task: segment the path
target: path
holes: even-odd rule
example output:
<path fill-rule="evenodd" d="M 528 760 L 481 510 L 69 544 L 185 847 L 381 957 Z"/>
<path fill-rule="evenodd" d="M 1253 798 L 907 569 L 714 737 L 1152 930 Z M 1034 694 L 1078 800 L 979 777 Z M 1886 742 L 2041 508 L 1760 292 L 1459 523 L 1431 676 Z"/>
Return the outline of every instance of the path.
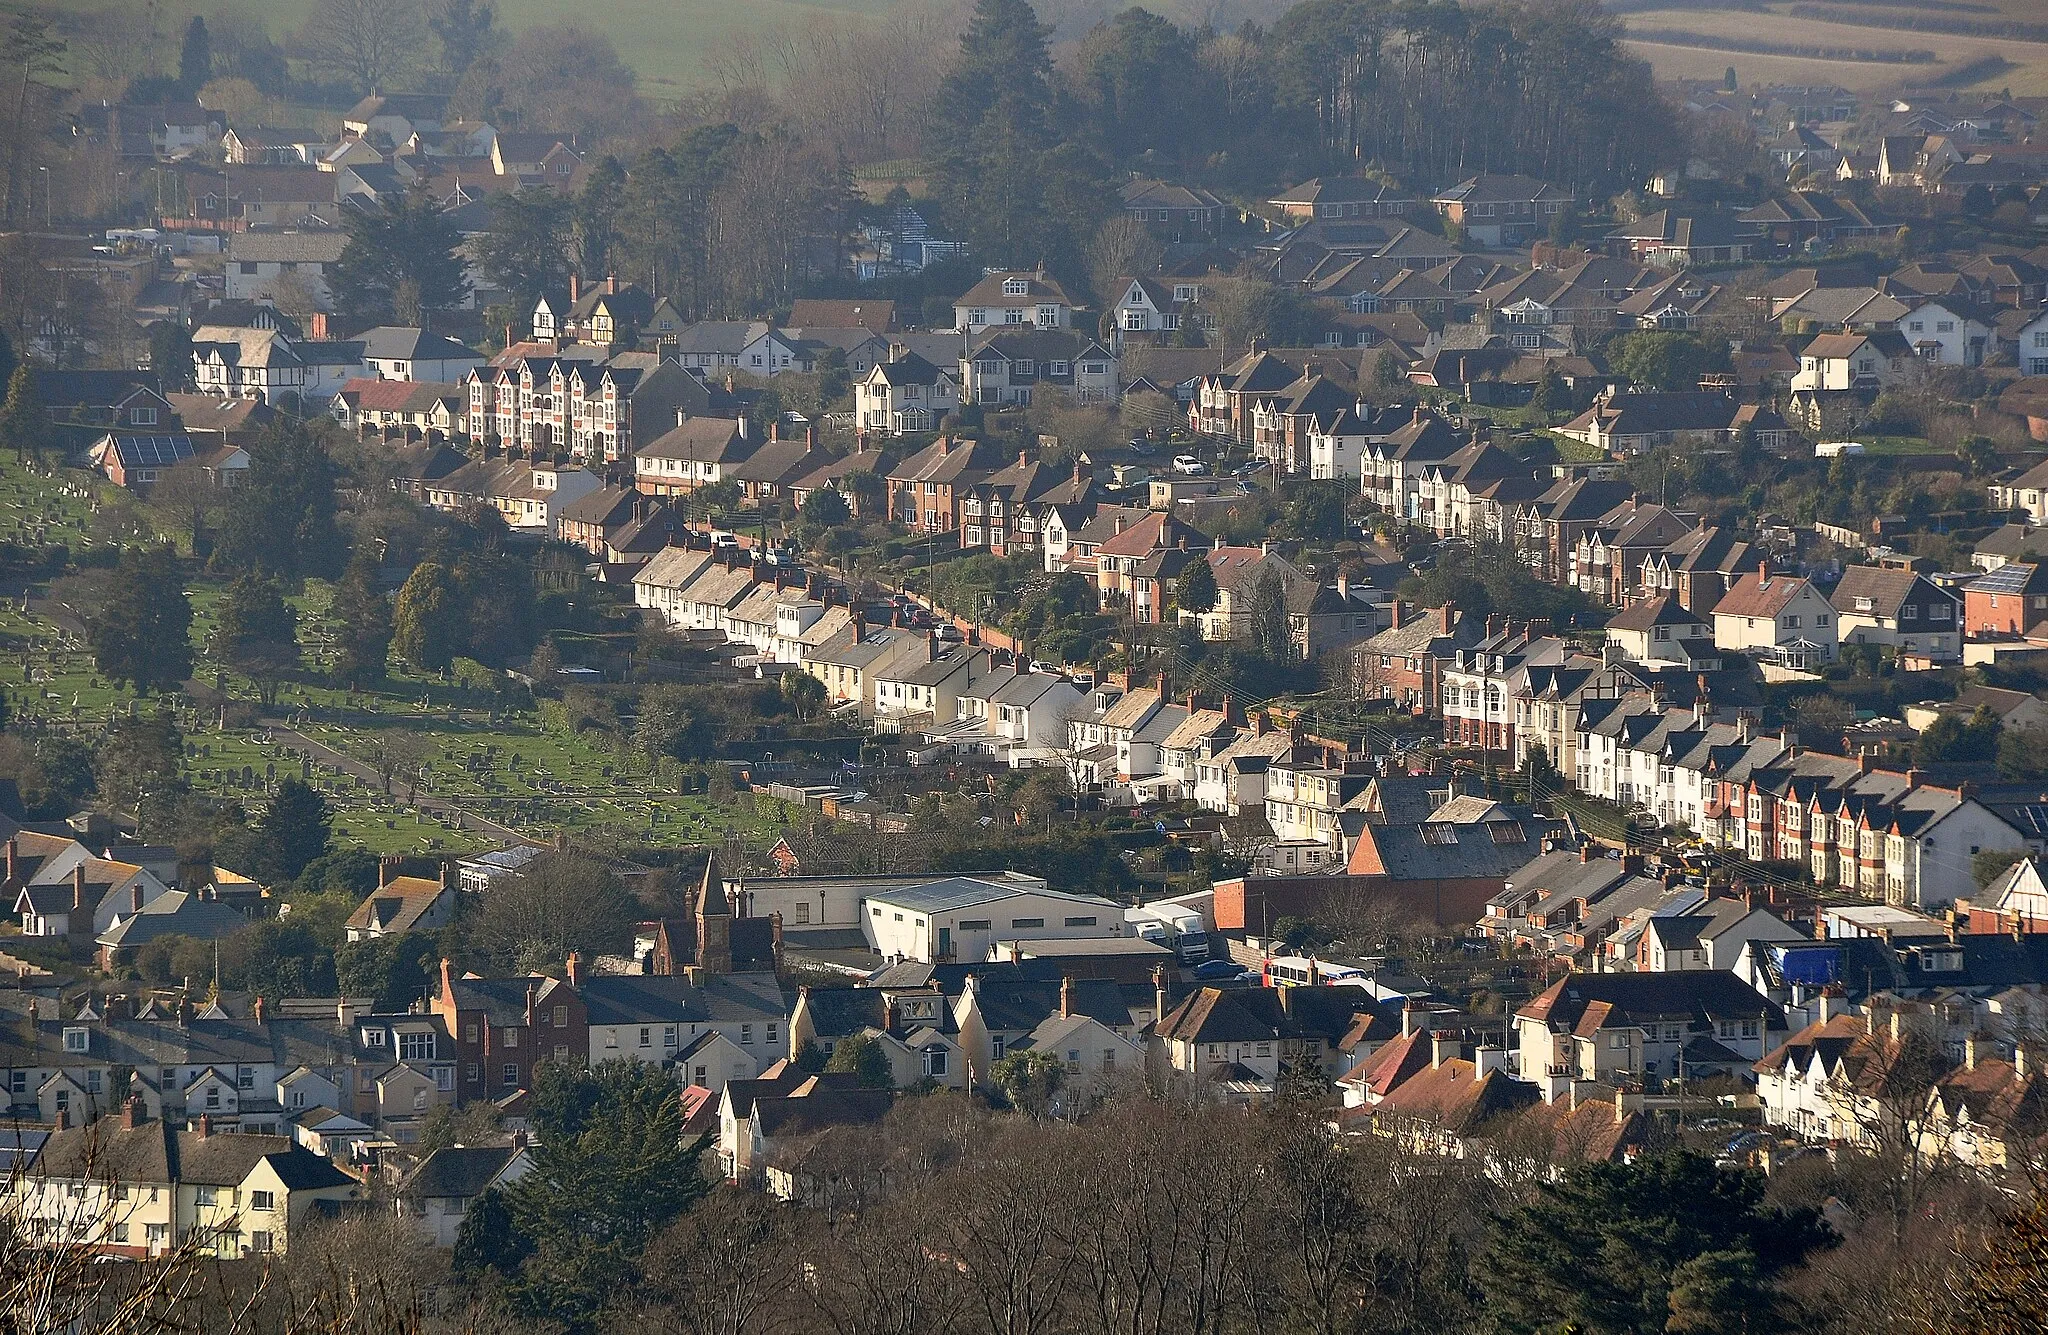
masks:
<path fill-rule="evenodd" d="M 381 789 L 383 780 L 372 766 L 325 743 L 309 738 L 298 730 L 273 719 L 263 719 L 261 725 L 275 741 L 302 748 L 322 763 L 352 774 L 374 788 Z M 451 801 L 416 792 L 411 804 L 423 812 L 453 819 L 458 825 L 516 845 L 533 845 L 536 841 L 512 828 L 478 815 Z"/>

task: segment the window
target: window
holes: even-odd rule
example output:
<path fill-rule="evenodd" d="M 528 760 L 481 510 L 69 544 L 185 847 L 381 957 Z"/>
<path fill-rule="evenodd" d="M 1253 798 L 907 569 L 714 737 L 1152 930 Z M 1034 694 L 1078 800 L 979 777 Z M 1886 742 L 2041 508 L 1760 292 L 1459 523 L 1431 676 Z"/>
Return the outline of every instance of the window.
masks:
<path fill-rule="evenodd" d="M 196 1204 L 200 1207 L 205 1208 L 214 1206 L 216 1202 L 216 1188 L 209 1186 L 198 1186 L 196 1190 Z"/>
<path fill-rule="evenodd" d="M 516 1029 L 509 1027 L 503 1030 L 503 1044 L 508 1049 L 515 1049 L 519 1046 L 518 1033 Z"/>
<path fill-rule="evenodd" d="M 798 902 L 794 907 L 793 921 L 797 924 L 806 924 L 810 922 L 809 911 L 809 906 L 807 902 Z"/>
<path fill-rule="evenodd" d="M 947 1073 L 947 1051 L 942 1048 L 936 1048 L 926 1051 L 926 1074 L 933 1077 L 944 1077 Z"/>
<path fill-rule="evenodd" d="M 975 931 L 989 931 L 992 927 L 992 920 L 978 920 L 959 920 L 958 927 L 962 932 Z"/>
<path fill-rule="evenodd" d="M 663 1046 L 669 1048 L 676 1047 L 678 1042 L 678 1026 L 670 1024 L 663 1027 Z"/>
<path fill-rule="evenodd" d="M 434 1035 L 430 1032 L 400 1032 L 399 1037 L 399 1052 L 401 1060 L 430 1060 L 435 1056 L 434 1043 Z"/>
<path fill-rule="evenodd" d="M 270 1253 L 273 1249 L 273 1236 L 272 1232 L 259 1230 L 251 1232 L 251 1251 L 258 1253 Z"/>
<path fill-rule="evenodd" d="M 744 1023 L 740 1026 L 741 1034 L 740 1042 L 744 1045 L 752 1045 L 754 1041 L 753 1034 L 754 1026 L 750 1023 Z"/>
<path fill-rule="evenodd" d="M 641 1026 L 638 1032 L 638 1046 L 642 1048 L 651 1047 L 651 1027 Z"/>
<path fill-rule="evenodd" d="M 452 1066 L 443 1066 L 436 1069 L 435 1073 L 436 1087 L 443 1092 L 452 1092 L 454 1085 L 454 1070 Z"/>
<path fill-rule="evenodd" d="M 501 1069 L 501 1084 L 506 1088 L 516 1088 L 519 1081 L 519 1067 L 514 1063 L 505 1063 Z"/>
<path fill-rule="evenodd" d="M 1028 918 L 1013 918 L 1011 925 L 1013 929 L 1034 928 L 1042 928 L 1045 920 L 1041 917 L 1030 917 Z"/>
<path fill-rule="evenodd" d="M 108 1231 L 107 1239 L 112 1243 L 119 1245 L 127 1244 L 129 1240 L 129 1225 L 124 1222 L 111 1225 Z"/>
<path fill-rule="evenodd" d="M 1029 295 L 1029 281 L 1022 278 L 1009 278 L 1002 283 L 1002 291 L 1004 295 Z"/>
<path fill-rule="evenodd" d="M 1097 916 L 1091 915 L 1087 916 L 1070 916 L 1065 918 L 1064 927 L 1092 927 L 1097 925 Z"/>
<path fill-rule="evenodd" d="M 480 1066 L 476 1063 L 466 1063 L 464 1070 L 464 1077 L 467 1082 L 474 1084 L 480 1080 Z"/>
<path fill-rule="evenodd" d="M 995 1034 L 991 1036 L 992 1056 L 993 1060 L 1002 1060 L 1005 1054 L 1006 1040 L 1002 1034 Z"/>
<path fill-rule="evenodd" d="M 89 1050 L 90 1031 L 82 1027 L 65 1028 L 63 1036 L 63 1049 L 68 1053 L 83 1053 Z"/>
<path fill-rule="evenodd" d="M 275 1207 L 275 1198 L 273 1192 L 265 1190 L 252 1190 L 250 1198 L 250 1208 L 255 1211 L 272 1211 Z"/>
<path fill-rule="evenodd" d="M 158 417 L 156 408 L 152 406 L 137 406 L 131 409 L 130 416 L 131 424 L 142 426 L 153 426 L 157 424 Z"/>
<path fill-rule="evenodd" d="M 768 1022 L 764 1027 L 764 1041 L 771 1046 L 777 1042 L 777 1031 L 778 1027 L 775 1022 Z"/>
<path fill-rule="evenodd" d="M 558 1005 L 553 1008 L 552 1017 L 552 1024 L 559 1028 L 568 1026 L 568 1009 L 566 1005 Z"/>
<path fill-rule="evenodd" d="M 474 1022 L 465 1026 L 465 1042 L 472 1044 L 477 1043 L 479 1036 L 478 1027 Z"/>

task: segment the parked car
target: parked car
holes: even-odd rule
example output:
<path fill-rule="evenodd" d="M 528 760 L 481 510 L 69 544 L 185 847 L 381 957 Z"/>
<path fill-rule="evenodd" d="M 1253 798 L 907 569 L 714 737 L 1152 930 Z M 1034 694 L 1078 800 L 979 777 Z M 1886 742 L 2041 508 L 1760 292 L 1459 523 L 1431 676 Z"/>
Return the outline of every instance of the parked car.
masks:
<path fill-rule="evenodd" d="M 1197 457 L 1183 454 L 1175 457 L 1172 463 L 1173 472 L 1187 476 L 1200 476 L 1209 473 L 1208 465 Z"/>
<path fill-rule="evenodd" d="M 1233 472 L 1232 476 L 1241 479 L 1248 479 L 1271 466 L 1268 460 L 1254 460 L 1238 467 Z"/>
<path fill-rule="evenodd" d="M 1206 961 L 1190 970 L 1190 976 L 1199 981 L 1208 982 L 1222 981 L 1237 978 L 1249 972 L 1245 967 L 1232 960 L 1221 958 Z"/>
<path fill-rule="evenodd" d="M 1134 454 L 1141 456 L 1149 456 L 1155 453 L 1155 448 L 1150 442 L 1140 439 L 1132 439 L 1128 444 L 1128 449 Z"/>

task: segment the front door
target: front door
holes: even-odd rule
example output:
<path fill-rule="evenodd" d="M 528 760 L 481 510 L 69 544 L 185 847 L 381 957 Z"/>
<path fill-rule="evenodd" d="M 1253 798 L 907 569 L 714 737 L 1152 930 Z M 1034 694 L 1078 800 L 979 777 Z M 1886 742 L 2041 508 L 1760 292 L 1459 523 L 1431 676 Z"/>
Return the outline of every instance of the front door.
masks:
<path fill-rule="evenodd" d="M 950 936 L 950 928 L 942 927 L 938 929 L 937 944 L 937 955 L 939 959 L 950 959 L 952 952 Z"/>

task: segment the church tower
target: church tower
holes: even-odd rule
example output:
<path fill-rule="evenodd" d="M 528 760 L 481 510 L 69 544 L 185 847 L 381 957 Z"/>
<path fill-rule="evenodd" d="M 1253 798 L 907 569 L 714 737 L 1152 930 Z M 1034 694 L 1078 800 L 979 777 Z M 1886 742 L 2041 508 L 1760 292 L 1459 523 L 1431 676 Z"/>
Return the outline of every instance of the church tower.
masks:
<path fill-rule="evenodd" d="M 700 976 L 730 975 L 733 967 L 731 937 L 733 917 L 731 907 L 724 891 L 716 854 L 709 855 L 696 906 L 696 969 Z"/>

